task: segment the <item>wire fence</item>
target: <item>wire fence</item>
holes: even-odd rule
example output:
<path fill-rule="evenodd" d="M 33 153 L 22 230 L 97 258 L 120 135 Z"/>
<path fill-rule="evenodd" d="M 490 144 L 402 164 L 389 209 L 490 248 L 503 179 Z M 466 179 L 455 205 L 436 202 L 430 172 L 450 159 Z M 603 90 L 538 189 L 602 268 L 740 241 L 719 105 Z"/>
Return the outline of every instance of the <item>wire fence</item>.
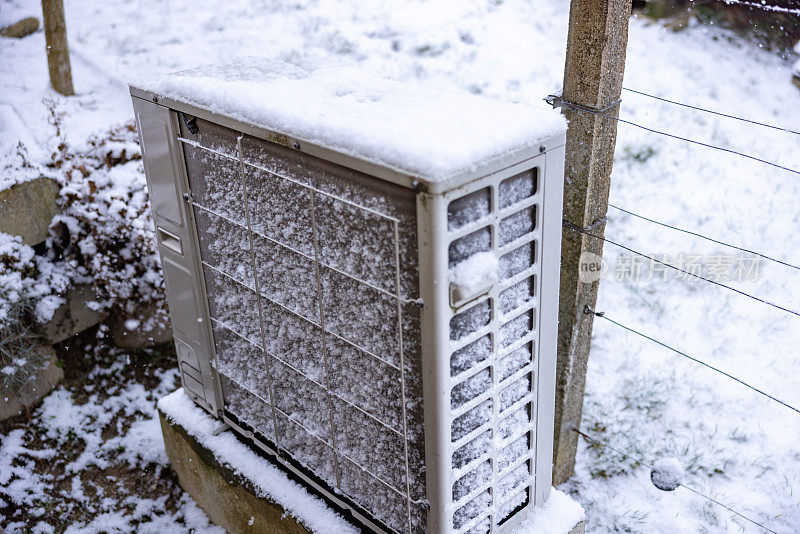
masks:
<path fill-rule="evenodd" d="M 796 316 L 800 317 L 800 311 L 788 308 L 723 283 L 681 268 L 636 250 L 612 240 L 596 234 L 586 229 L 565 220 L 563 223 L 564 227 L 572 231 L 583 234 L 600 241 L 609 243 L 638 256 L 646 259 L 652 262 L 684 274 L 690 277 L 710 283 L 741 295 L 774 308 Z"/>
<path fill-rule="evenodd" d="M 740 121 L 747 123 L 797 135 L 800 135 L 800 131 L 790 129 L 761 122 L 746 118 L 717 111 L 711 110 L 694 105 L 679 102 L 634 89 L 623 87 L 623 90 L 653 99 L 683 107 Z"/>
<path fill-rule="evenodd" d="M 800 266 L 739 246 L 724 242 L 720 240 L 701 234 L 697 232 L 684 229 L 662 222 L 652 219 L 617 206 L 611 203 L 607 203 L 609 207 L 632 216 L 651 223 L 696 237 L 743 252 L 750 254 L 775 263 L 798 270 L 800 270 Z"/>
<path fill-rule="evenodd" d="M 602 109 L 594 109 L 570 102 L 558 96 L 551 95 L 546 100 L 553 106 L 602 117 L 656 134 L 714 150 L 726 152 L 795 174 L 800 174 L 799 170 L 753 155 L 682 136 L 654 129 L 617 116 L 613 110 L 622 100 L 617 101 Z M 800 317 L 800 311 L 771 301 L 764 298 L 686 270 L 643 253 L 604 236 L 604 217 L 587 227 L 581 227 L 567 220 L 563 221 L 564 228 L 602 242 L 606 242 L 638 256 L 701 281 L 709 283 L 789 314 Z M 586 306 L 584 313 L 603 319 L 630 333 L 634 334 L 741 385 L 772 402 L 800 414 L 800 408 L 791 404 L 735 375 L 632 327 L 615 320 L 602 311 L 598 312 Z M 800 271 L 800 266 L 795 263 L 714 238 L 697 231 L 683 228 L 657 220 L 610 203 L 609 207 L 619 212 L 662 227 L 753 255 L 764 260 Z M 788 135 L 800 135 L 800 131 L 759 121 L 733 114 L 676 101 L 635 89 L 623 88 L 625 91 L 673 105 L 778 131 Z M 775 530 L 743 514 L 732 507 L 694 488 L 681 483 L 681 487 L 723 508 L 767 532 L 777 534 Z M 576 433 L 597 446 L 608 449 L 638 464 L 653 470 L 653 466 L 614 448 L 608 444 L 583 432 L 578 428 L 572 428 Z M 734 0 L 724 0 L 730 4 L 736 4 L 775 11 L 800 14 L 800 7 L 796 10 Z"/>
<path fill-rule="evenodd" d="M 673 347 L 633 328 L 625 325 L 609 317 L 603 312 L 597 312 L 586 306 L 584 312 L 606 320 L 626 330 L 663 347 L 694 362 L 714 371 L 730 379 L 735 381 L 768 399 L 800 414 L 800 409 L 789 404 L 735 376 L 720 369 L 710 364 Z"/>
<path fill-rule="evenodd" d="M 606 109 L 597 110 L 574 103 L 564 99 L 556 95 L 549 95 L 545 100 L 555 107 L 565 107 L 573 111 L 592 114 L 632 126 L 645 131 L 688 143 L 724 152 L 748 159 L 795 174 L 800 175 L 800 170 L 795 169 L 749 154 L 745 153 L 729 148 L 719 146 L 652 128 L 614 115 L 610 115 Z"/>

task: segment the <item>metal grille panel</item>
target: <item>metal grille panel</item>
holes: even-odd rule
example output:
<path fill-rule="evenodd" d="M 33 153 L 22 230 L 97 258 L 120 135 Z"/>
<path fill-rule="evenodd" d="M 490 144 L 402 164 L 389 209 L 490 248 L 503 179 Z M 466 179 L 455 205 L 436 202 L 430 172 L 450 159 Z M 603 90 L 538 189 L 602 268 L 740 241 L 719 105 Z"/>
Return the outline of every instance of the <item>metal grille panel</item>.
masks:
<path fill-rule="evenodd" d="M 448 205 L 449 254 L 448 265 L 451 270 L 476 254 L 491 251 L 498 259 L 499 282 L 483 295 L 455 310 L 450 320 L 451 370 L 450 400 L 452 456 L 452 528 L 459 533 L 491 533 L 533 499 L 535 446 L 533 431 L 536 393 L 535 366 L 536 306 L 536 274 L 540 267 L 536 261 L 536 248 L 540 238 L 538 216 L 540 197 L 537 193 L 538 168 L 534 168 L 454 199 Z"/>
<path fill-rule="evenodd" d="M 413 191 L 360 176 L 355 172 L 201 120 L 198 135 L 180 131 L 197 230 L 219 375 L 226 409 L 254 431 L 254 435 L 306 467 L 396 531 L 424 531 L 426 519 L 421 397 L 415 198 Z"/>

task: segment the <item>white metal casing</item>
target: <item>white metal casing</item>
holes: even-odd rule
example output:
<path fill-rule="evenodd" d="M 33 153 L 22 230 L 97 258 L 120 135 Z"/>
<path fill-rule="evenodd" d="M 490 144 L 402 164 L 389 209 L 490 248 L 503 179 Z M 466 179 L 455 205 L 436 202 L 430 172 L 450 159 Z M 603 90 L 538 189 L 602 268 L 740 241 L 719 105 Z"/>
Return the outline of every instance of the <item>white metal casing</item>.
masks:
<path fill-rule="evenodd" d="M 184 390 L 201 406 L 222 419 L 289 470 L 372 530 L 456 533 L 479 531 L 489 516 L 488 532 L 508 532 L 524 517 L 526 508 L 545 502 L 551 485 L 554 390 L 563 175 L 563 135 L 549 140 L 541 146 L 488 162 L 480 169 L 443 182 L 428 183 L 423 177 L 410 176 L 275 132 L 131 88 L 163 263 Z M 414 193 L 421 329 L 418 342 L 421 346 L 421 376 L 400 379 L 421 379 L 424 443 L 425 495 L 413 500 L 408 485 L 408 444 L 405 451 L 408 525 L 392 526 L 339 486 L 339 470 L 334 485 L 318 477 L 314 466 L 293 459 L 291 451 L 270 442 L 228 412 L 219 375 L 212 322 L 216 320 L 209 304 L 197 210 L 192 201 L 185 159 L 186 139 L 182 140 L 178 112 L 229 128 L 238 134 L 238 146 L 225 156 L 243 169 L 249 164 L 242 159 L 242 138 L 248 136 L 299 151 L 408 189 Z M 525 269 L 493 285 L 489 292 L 452 309 L 448 250 L 453 241 L 488 226 L 492 252 L 499 258 L 530 243 L 535 248 L 535 257 Z M 491 478 L 453 503 L 453 484 L 459 480 L 453 467 L 453 452 L 487 430 L 493 433 L 490 450 L 458 472 L 459 477 L 487 458 L 491 465 Z M 528 451 L 500 474 L 497 452 L 520 436 L 501 443 L 496 437 L 502 420 L 517 408 L 530 406 Z M 490 211 L 483 217 L 454 230 L 448 230 L 448 207 L 452 201 L 489 187 Z M 491 355 L 455 376 L 451 376 L 451 355 L 462 346 L 490 335 Z M 461 340 L 451 341 L 450 326 L 452 318 L 490 302 L 490 322 Z M 500 183 L 527 172 L 534 172 L 536 193 L 511 206 L 500 208 Z M 488 400 L 492 403 L 491 418 L 452 443 L 453 420 Z M 509 243 L 502 243 L 499 228 L 505 218 L 531 207 L 534 215 L 533 229 Z M 454 387 L 482 373 L 491 377 L 490 387 L 454 410 L 450 408 Z M 533 297 L 503 316 L 499 311 L 502 291 L 530 278 L 533 284 Z M 505 355 L 532 342 L 531 361 L 500 383 L 500 364 Z M 500 335 L 504 324 L 529 313 L 533 323 L 523 337 L 504 347 Z M 499 410 L 506 387 L 530 376 L 528 394 L 501 415 Z M 527 504 L 499 527 L 497 514 L 506 500 L 523 491 L 527 492 Z M 473 517 L 454 523 L 454 518 L 464 506 L 489 487 L 490 502 Z M 504 477 L 520 465 L 527 465 L 527 476 L 509 495 L 499 496 Z M 424 525 L 410 524 L 412 503 L 415 510 L 429 508 Z M 405 433 L 406 403 L 413 399 L 403 399 L 403 429 Z M 335 432 L 334 410 L 331 406 L 331 437 Z M 327 195 L 339 202 L 332 193 L 321 191 L 310 195 Z M 323 336 L 335 336 L 322 325 Z M 397 248 L 398 222 L 393 223 Z M 350 461 L 343 452 L 340 462 Z M 326 265 L 316 256 L 318 265 Z"/>

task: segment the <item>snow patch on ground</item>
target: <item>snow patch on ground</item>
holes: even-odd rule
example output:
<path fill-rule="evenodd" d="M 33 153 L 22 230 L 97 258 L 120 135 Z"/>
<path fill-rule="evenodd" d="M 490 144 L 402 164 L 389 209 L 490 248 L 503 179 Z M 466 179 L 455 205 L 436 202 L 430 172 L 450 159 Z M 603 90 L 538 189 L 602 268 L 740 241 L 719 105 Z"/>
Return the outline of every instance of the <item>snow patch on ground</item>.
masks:
<path fill-rule="evenodd" d="M 582 506 L 565 493 L 553 488 L 546 503 L 542 506 L 534 509 L 530 513 L 515 530 L 513 534 L 566 534 L 581 521 L 585 520 L 585 512 Z"/>

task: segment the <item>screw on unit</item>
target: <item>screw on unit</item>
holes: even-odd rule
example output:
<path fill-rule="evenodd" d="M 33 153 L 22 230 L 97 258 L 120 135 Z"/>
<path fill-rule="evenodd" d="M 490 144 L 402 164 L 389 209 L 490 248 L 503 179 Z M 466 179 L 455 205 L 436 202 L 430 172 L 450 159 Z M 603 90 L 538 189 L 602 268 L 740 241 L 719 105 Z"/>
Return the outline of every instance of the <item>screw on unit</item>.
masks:
<path fill-rule="evenodd" d="M 293 147 L 296 149 L 300 149 L 300 145 L 299 142 L 294 142 Z"/>
<path fill-rule="evenodd" d="M 540 145 L 539 150 L 540 153 L 544 153 L 546 150 L 545 146 L 544 145 Z"/>
<path fill-rule="evenodd" d="M 184 112 L 180 112 L 181 117 L 191 134 L 197 134 L 199 130 L 196 121 L 196 117 L 189 118 Z"/>
<path fill-rule="evenodd" d="M 152 98 L 152 100 L 154 103 L 158 103 L 158 97 L 154 95 Z"/>
<path fill-rule="evenodd" d="M 184 200 L 188 202 L 190 199 L 189 193 L 186 193 L 186 192 L 182 195 Z"/>

